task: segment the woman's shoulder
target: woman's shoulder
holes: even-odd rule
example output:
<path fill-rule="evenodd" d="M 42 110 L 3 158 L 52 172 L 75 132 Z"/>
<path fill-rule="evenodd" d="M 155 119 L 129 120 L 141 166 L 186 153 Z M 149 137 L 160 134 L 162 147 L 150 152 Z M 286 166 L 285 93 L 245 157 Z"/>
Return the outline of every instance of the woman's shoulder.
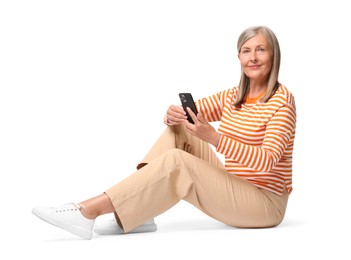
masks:
<path fill-rule="evenodd" d="M 220 92 L 228 93 L 226 94 L 231 95 L 238 93 L 239 86 L 238 88 L 238 86 L 234 86 L 226 89 L 224 89 Z"/>
<path fill-rule="evenodd" d="M 226 96 L 235 97 L 237 96 L 239 88 L 238 86 L 233 86 L 235 87 L 232 87 L 223 91 L 226 95 Z"/>
<path fill-rule="evenodd" d="M 290 90 L 284 85 L 280 83 L 279 86 L 279 87 L 276 92 L 272 97 L 270 101 L 280 103 L 283 105 L 286 104 L 295 106 L 295 102 L 294 97 Z"/>
<path fill-rule="evenodd" d="M 229 88 L 221 90 L 221 91 L 216 94 L 214 95 L 216 95 L 222 99 L 224 100 L 236 98 L 238 91 L 238 87 L 236 86 Z"/>

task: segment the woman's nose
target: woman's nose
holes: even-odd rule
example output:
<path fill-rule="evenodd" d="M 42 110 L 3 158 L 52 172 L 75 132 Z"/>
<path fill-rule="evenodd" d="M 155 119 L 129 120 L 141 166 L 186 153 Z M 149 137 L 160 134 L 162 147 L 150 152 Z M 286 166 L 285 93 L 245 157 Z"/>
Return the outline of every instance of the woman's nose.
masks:
<path fill-rule="evenodd" d="M 250 57 L 250 61 L 253 62 L 257 61 L 257 55 L 255 51 L 253 51 L 252 53 L 251 51 Z"/>

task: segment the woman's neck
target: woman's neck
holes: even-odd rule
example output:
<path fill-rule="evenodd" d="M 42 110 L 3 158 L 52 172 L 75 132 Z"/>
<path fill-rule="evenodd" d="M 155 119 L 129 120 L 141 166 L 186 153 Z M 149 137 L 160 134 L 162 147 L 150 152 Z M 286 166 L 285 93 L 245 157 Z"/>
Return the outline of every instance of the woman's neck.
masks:
<path fill-rule="evenodd" d="M 250 84 L 250 90 L 248 94 L 248 98 L 254 98 L 260 96 L 261 96 L 266 92 L 267 88 L 267 86 L 266 85 L 262 85 L 256 84 L 258 85 Z"/>

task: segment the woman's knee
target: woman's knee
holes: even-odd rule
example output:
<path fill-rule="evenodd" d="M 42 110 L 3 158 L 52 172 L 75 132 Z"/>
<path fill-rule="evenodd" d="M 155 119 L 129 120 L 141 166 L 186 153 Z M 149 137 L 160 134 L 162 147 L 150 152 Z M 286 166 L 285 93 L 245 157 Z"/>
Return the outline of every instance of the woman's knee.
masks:
<path fill-rule="evenodd" d="M 163 155 L 168 159 L 173 160 L 176 162 L 180 162 L 184 163 L 185 162 L 194 160 L 195 156 L 181 149 L 177 148 L 173 148 L 169 150 Z"/>

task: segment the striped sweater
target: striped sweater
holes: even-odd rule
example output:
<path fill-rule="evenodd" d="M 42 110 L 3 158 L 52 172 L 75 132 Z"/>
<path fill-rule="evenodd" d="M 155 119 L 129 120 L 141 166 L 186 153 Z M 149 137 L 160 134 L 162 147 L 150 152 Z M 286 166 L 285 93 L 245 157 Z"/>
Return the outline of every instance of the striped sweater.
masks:
<path fill-rule="evenodd" d="M 244 178 L 258 187 L 275 193 L 281 195 L 285 186 L 288 193 L 292 192 L 292 163 L 293 147 L 295 135 L 296 119 L 296 109 L 293 95 L 289 91 L 285 86 L 280 85 L 273 97 L 265 103 L 256 102 L 256 100 L 248 100 L 243 104 L 241 108 L 236 108 L 232 105 L 236 98 L 238 91 L 238 86 L 218 93 L 212 96 L 198 100 L 196 104 L 199 112 L 210 122 L 220 121 L 218 130 L 222 135 L 216 151 L 225 156 L 225 167 L 228 172 L 237 176 Z"/>

